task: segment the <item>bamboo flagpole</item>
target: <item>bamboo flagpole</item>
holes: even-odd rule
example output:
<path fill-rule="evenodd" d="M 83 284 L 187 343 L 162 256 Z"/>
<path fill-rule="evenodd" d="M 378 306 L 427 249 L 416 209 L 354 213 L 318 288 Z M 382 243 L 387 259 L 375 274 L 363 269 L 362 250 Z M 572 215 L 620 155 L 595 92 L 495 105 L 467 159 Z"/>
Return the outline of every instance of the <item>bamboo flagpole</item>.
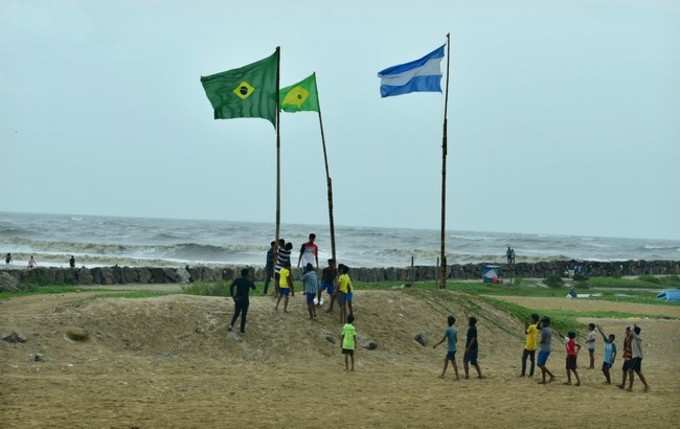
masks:
<path fill-rule="evenodd" d="M 442 171 L 441 194 L 441 220 L 440 243 L 440 271 L 439 275 L 440 279 L 440 288 L 446 288 L 448 273 L 448 267 L 446 257 L 446 177 L 447 141 L 447 125 L 448 102 L 449 84 L 450 62 L 450 33 L 447 33 L 447 55 L 446 88 L 445 97 L 443 125 L 442 146 Z"/>
<path fill-rule="evenodd" d="M 278 253 L 278 249 L 280 234 L 281 202 L 281 197 L 280 193 L 281 189 L 280 147 L 280 103 L 279 99 L 280 85 L 280 47 L 276 46 L 277 60 L 276 85 L 276 211 L 275 220 L 276 224 L 275 229 L 275 243 L 276 241 L 275 249 Z"/>
<path fill-rule="evenodd" d="M 334 224 L 333 205 L 332 179 L 329 172 L 329 167 L 326 144 L 321 111 L 319 98 L 318 93 L 319 95 L 315 73 L 314 75 L 314 88 L 317 96 L 318 112 L 319 123 L 325 167 L 326 180 L 327 184 L 327 194 L 329 217 L 329 222 L 331 242 L 331 248 L 332 258 L 337 264 L 336 253 L 335 230 Z"/>

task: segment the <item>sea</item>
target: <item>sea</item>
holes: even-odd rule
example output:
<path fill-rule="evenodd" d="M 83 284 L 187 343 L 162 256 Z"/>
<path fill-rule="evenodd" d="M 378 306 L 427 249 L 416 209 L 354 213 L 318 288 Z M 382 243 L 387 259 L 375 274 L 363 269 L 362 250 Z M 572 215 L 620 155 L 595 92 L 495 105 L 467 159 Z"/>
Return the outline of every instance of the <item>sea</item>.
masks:
<path fill-rule="evenodd" d="M 274 224 L 209 220 L 196 220 L 14 213 L 0 212 L 0 254 L 3 258 L 0 266 L 4 266 L 4 255 L 9 252 L 13 254 L 12 267 L 25 267 L 30 255 L 34 255 L 39 266 L 67 266 L 69 257 L 73 255 L 78 266 L 158 266 L 211 265 L 264 265 L 266 252 L 274 235 Z M 604 261 L 638 259 L 680 260 L 680 241 L 651 239 L 610 238 L 581 236 L 463 231 L 448 231 L 447 236 L 447 258 L 450 263 L 504 262 L 507 245 L 515 249 L 517 262 L 530 262 L 571 259 Z M 439 230 L 338 226 L 336 234 L 338 260 L 354 267 L 408 266 L 413 258 L 416 265 L 436 265 L 439 254 Z M 317 235 L 321 264 L 330 256 L 330 238 L 327 225 L 282 225 L 282 237 L 293 243 L 296 253 L 311 231 Z"/>

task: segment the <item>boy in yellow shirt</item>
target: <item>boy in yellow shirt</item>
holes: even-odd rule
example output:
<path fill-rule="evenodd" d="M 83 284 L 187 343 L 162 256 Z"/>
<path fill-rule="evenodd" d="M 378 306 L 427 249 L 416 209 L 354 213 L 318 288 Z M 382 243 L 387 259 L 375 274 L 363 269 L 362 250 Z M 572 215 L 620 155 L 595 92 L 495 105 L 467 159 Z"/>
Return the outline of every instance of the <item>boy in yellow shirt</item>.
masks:
<path fill-rule="evenodd" d="M 538 336 L 538 330 L 539 314 L 531 314 L 531 323 L 526 325 L 525 334 L 526 332 L 526 342 L 522 357 L 522 371 L 520 376 L 524 378 L 526 371 L 526 364 L 527 358 L 530 358 L 531 366 L 530 365 L 529 377 L 533 377 L 535 365 L 535 357 L 537 348 Z"/>
<path fill-rule="evenodd" d="M 340 275 L 338 278 L 338 303 L 340 307 L 340 322 L 344 324 L 348 314 L 353 315 L 352 304 L 352 295 L 353 287 L 351 279 L 349 276 L 349 267 L 343 264 L 338 265 Z"/>
<path fill-rule="evenodd" d="M 354 353 L 356 346 L 356 338 L 357 336 L 355 327 L 353 325 L 354 318 L 351 313 L 347 318 L 347 323 L 343 327 L 341 332 L 342 340 L 342 352 L 345 358 L 345 371 L 349 370 L 354 371 Z M 351 360 L 351 370 L 349 367 L 349 360 Z"/>
<path fill-rule="evenodd" d="M 289 295 L 294 296 L 294 287 L 291 273 L 290 268 L 290 264 L 281 268 L 279 272 L 279 292 L 275 308 L 277 312 L 278 310 L 279 304 L 282 298 L 284 299 L 284 312 L 288 312 L 287 307 L 288 309 Z"/>

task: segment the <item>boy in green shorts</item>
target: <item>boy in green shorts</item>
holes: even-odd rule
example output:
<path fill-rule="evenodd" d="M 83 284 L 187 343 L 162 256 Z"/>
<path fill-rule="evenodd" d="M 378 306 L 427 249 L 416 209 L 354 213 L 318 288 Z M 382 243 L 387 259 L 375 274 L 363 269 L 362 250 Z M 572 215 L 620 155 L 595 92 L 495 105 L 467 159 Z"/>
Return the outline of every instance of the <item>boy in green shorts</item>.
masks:
<path fill-rule="evenodd" d="M 354 371 L 354 353 L 356 346 L 356 338 L 357 336 L 355 327 L 353 325 L 354 317 L 351 313 L 347 317 L 347 322 L 343 327 L 341 332 L 342 344 L 342 354 L 344 355 L 345 363 L 345 371 Z M 351 370 L 349 364 L 349 360 L 351 360 Z"/>

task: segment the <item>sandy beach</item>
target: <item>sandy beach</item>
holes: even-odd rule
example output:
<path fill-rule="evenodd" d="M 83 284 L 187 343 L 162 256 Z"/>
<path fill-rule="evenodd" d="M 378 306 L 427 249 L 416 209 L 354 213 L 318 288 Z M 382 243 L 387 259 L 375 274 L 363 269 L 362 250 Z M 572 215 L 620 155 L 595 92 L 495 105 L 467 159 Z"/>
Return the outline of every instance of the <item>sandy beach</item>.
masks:
<path fill-rule="evenodd" d="M 247 335 L 227 334 L 226 322 L 233 308 L 224 298 L 174 295 L 145 299 L 97 298 L 97 291 L 74 294 L 28 296 L 0 302 L 0 331 L 16 330 L 26 335 L 26 344 L 0 343 L 3 407 L 0 415 L 4 427 L 118 428 L 292 427 L 309 428 L 336 426 L 402 428 L 411 427 L 570 427 L 599 426 L 667 428 L 679 418 L 680 380 L 670 375 L 680 371 L 680 343 L 671 340 L 680 330 L 679 320 L 641 320 L 646 344 L 644 370 L 653 389 L 644 394 L 638 384 L 632 394 L 604 384 L 600 371 L 582 369 L 583 387 L 564 386 L 563 349 L 555 340 L 549 365 L 559 378 L 549 386 L 537 386 L 536 379 L 518 378 L 523 339 L 521 323 L 472 296 L 450 292 L 426 291 L 359 291 L 356 298 L 357 328 L 362 340 L 370 339 L 378 342 L 378 350 L 358 349 L 356 372 L 344 372 L 337 339 L 340 326 L 335 317 L 323 313 L 318 323 L 305 320 L 301 297 L 293 300 L 290 314 L 275 313 L 271 297 L 253 297 Z M 446 314 L 457 314 L 462 337 L 465 317 L 473 314 L 479 318 L 480 363 L 487 378 L 455 381 L 452 372 L 443 380 L 439 379 L 444 349 L 432 350 L 431 345 L 442 335 Z M 66 340 L 63 333 L 70 327 L 84 327 L 90 334 L 89 341 L 81 343 Z M 629 321 L 602 319 L 597 322 L 618 335 Z M 424 348 L 412 339 L 418 333 L 424 334 L 428 343 Z M 32 362 L 31 353 L 42 353 L 44 362 Z M 614 372 L 615 381 L 620 377 L 620 359 Z M 599 369 L 601 353 L 599 342 L 597 356 Z"/>

